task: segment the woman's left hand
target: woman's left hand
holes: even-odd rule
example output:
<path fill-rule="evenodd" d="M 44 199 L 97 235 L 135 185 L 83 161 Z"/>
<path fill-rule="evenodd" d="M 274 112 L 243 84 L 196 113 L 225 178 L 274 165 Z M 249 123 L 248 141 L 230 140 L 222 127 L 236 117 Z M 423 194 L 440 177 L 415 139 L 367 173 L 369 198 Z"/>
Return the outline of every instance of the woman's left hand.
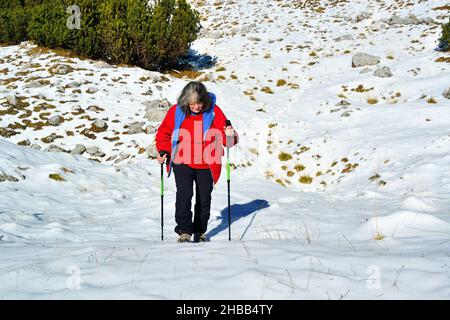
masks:
<path fill-rule="evenodd" d="M 232 126 L 226 126 L 228 127 L 224 127 L 225 131 L 225 135 L 228 136 L 233 136 L 235 135 L 235 131 Z"/>

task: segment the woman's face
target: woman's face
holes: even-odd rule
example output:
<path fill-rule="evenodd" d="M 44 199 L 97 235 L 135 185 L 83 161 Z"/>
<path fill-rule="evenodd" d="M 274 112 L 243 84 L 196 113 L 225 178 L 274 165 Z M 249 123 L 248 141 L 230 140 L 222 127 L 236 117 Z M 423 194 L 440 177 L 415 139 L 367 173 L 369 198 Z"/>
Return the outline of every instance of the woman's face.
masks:
<path fill-rule="evenodd" d="M 203 107 L 203 103 L 200 103 L 194 100 L 191 100 L 189 103 L 190 111 L 196 113 L 200 113 L 202 111 Z"/>

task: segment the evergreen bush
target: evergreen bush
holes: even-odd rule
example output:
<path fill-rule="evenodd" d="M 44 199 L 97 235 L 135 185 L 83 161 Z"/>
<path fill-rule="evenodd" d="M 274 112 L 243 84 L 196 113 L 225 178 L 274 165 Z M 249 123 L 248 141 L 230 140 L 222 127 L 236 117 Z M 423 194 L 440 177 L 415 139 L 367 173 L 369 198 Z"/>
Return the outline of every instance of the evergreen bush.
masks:
<path fill-rule="evenodd" d="M 198 12 L 192 9 L 186 0 L 156 0 L 152 1 L 144 0 L 76 0 L 80 10 L 80 19 L 79 29 L 75 22 L 77 15 L 68 8 L 73 5 L 73 1 L 67 0 L 0 0 L 0 23 L 2 27 L 0 33 L 0 42 L 10 44 L 17 44 L 24 40 L 32 40 L 39 46 L 68 49 L 82 56 L 97 59 L 103 59 L 113 63 L 133 64 L 151 70 L 173 65 L 179 57 L 187 52 L 191 43 L 195 40 L 200 29 L 200 20 Z"/>

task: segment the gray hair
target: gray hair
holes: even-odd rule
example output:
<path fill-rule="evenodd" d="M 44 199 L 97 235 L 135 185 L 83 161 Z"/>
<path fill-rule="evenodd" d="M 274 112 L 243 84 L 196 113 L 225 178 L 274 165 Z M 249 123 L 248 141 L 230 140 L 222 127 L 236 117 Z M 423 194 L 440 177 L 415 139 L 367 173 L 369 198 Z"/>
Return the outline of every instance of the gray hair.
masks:
<path fill-rule="evenodd" d="M 196 81 L 191 81 L 183 88 L 181 93 L 177 100 L 177 103 L 182 109 L 185 114 L 188 114 L 190 111 L 189 105 L 192 99 L 197 103 L 202 103 L 204 107 L 202 111 L 208 111 L 211 107 L 212 102 L 207 90 L 204 84 L 200 82 Z"/>

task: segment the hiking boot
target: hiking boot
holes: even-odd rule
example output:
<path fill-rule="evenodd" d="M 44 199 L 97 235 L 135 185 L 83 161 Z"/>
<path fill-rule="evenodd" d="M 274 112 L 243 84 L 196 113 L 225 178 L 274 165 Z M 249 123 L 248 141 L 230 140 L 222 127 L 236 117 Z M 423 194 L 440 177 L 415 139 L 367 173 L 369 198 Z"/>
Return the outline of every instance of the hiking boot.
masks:
<path fill-rule="evenodd" d="M 189 242 L 190 240 L 191 235 L 187 234 L 188 233 L 184 233 L 180 235 L 177 241 L 178 243 Z"/>
<path fill-rule="evenodd" d="M 199 242 L 205 242 L 207 241 L 206 236 L 205 234 L 195 233 L 194 234 L 194 242 L 198 243 Z"/>

